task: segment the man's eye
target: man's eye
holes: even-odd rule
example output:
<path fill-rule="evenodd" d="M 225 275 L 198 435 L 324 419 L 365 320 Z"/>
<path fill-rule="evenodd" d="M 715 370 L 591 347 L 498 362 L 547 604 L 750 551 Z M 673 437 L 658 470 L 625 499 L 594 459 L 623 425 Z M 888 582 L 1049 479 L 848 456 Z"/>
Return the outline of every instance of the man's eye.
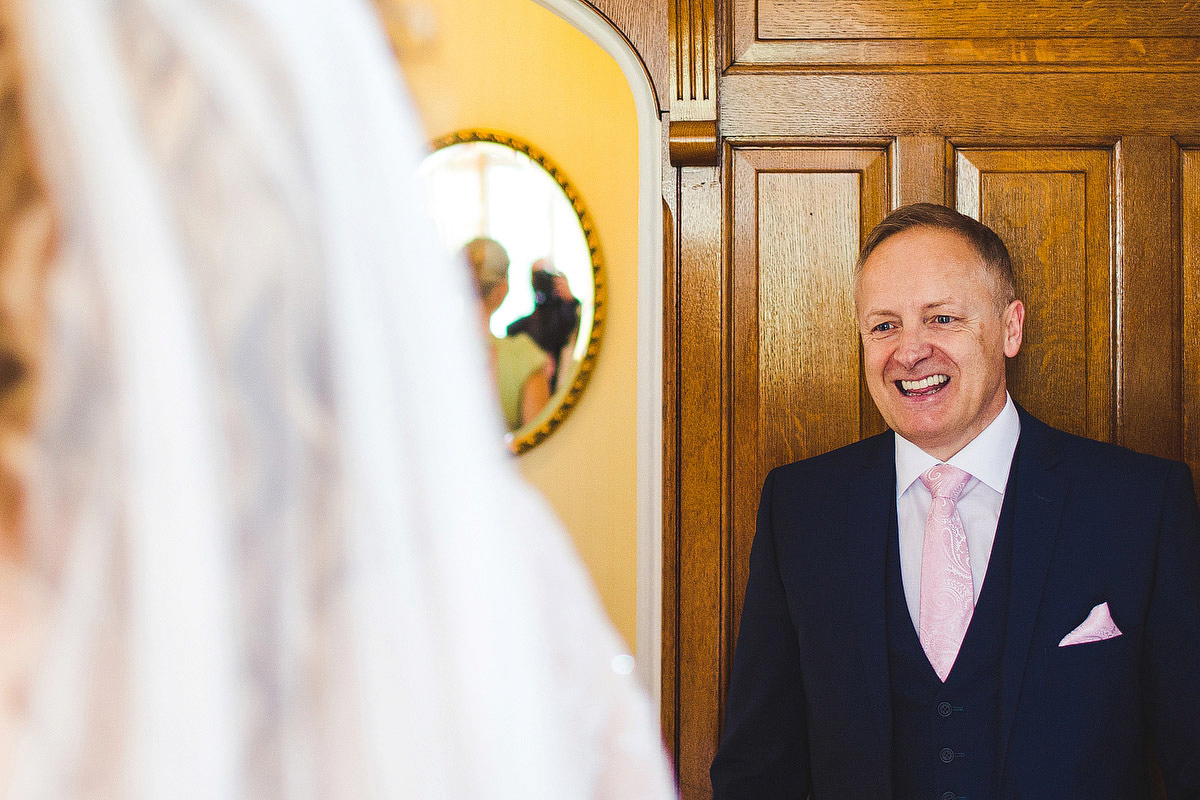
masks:
<path fill-rule="evenodd" d="M 948 315 L 937 315 L 934 317 L 934 321 L 939 324 L 948 324 L 952 321 L 952 317 Z"/>
<path fill-rule="evenodd" d="M 872 332 L 879 332 L 879 333 L 891 331 L 895 328 L 895 324 L 892 322 L 884 322 L 877 325 L 872 328 Z"/>

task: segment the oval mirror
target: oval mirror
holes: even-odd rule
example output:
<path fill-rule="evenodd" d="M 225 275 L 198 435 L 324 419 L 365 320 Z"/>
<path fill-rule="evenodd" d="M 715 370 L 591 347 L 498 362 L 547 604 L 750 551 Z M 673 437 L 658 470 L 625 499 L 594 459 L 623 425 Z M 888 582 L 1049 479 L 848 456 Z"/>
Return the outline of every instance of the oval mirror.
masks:
<path fill-rule="evenodd" d="M 430 209 L 442 241 L 471 268 L 480 297 L 480 324 L 488 327 L 493 373 L 508 432 L 506 441 L 516 455 L 535 446 L 560 426 L 579 399 L 595 365 L 604 319 L 604 269 L 594 227 L 581 197 L 560 169 L 543 152 L 515 137 L 492 131 L 470 130 L 438 139 L 420 169 L 429 194 Z"/>

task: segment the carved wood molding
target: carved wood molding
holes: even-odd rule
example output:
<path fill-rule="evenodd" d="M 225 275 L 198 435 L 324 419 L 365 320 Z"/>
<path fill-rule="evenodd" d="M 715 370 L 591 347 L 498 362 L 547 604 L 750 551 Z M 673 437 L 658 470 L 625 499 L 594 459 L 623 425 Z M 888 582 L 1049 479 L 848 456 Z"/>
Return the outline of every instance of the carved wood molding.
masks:
<path fill-rule="evenodd" d="M 695 120 L 671 121 L 669 128 L 669 154 L 671 163 L 675 166 L 715 166 L 718 162 L 718 136 L 717 121 L 713 120 Z"/>
<path fill-rule="evenodd" d="M 668 0 L 672 92 L 670 99 L 669 153 L 672 164 L 679 166 L 717 165 L 718 161 L 717 90 L 717 63 L 715 24 L 715 0 Z"/>

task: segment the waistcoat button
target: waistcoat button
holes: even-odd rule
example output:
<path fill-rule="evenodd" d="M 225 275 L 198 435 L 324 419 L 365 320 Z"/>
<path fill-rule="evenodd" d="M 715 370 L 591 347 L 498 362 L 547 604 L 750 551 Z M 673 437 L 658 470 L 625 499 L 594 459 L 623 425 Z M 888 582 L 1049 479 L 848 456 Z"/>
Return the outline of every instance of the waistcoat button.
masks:
<path fill-rule="evenodd" d="M 953 711 L 951 704 L 947 702 L 941 702 L 938 706 L 937 710 L 941 717 L 949 717 Z"/>
<path fill-rule="evenodd" d="M 954 751 L 950 748 L 943 748 L 939 754 L 940 760 L 944 763 L 951 763 L 955 756 Z"/>
<path fill-rule="evenodd" d="M 948 791 L 942 795 L 941 800 L 957 800 L 956 793 Z"/>

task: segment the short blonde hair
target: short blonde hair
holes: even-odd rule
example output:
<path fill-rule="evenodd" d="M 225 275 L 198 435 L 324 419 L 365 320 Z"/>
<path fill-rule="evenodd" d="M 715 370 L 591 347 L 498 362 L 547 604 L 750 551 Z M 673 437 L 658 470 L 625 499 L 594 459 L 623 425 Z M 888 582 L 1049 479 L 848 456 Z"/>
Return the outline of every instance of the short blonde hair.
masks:
<path fill-rule="evenodd" d="M 468 242 L 463 248 L 462 253 L 474 276 L 479 296 L 486 297 L 497 286 L 508 281 L 509 256 L 503 246 L 493 239 L 485 237 L 478 237 Z"/>
<path fill-rule="evenodd" d="M 856 285 L 866 262 L 875 249 L 887 239 L 899 233 L 916 228 L 927 228 L 950 231 L 963 237 L 974 249 L 992 280 L 998 305 L 1002 309 L 1019 297 L 1010 253 L 1001 238 L 989 227 L 981 222 L 947 207 L 928 203 L 916 203 L 899 207 L 886 216 L 868 235 L 855 265 L 854 279 Z"/>

